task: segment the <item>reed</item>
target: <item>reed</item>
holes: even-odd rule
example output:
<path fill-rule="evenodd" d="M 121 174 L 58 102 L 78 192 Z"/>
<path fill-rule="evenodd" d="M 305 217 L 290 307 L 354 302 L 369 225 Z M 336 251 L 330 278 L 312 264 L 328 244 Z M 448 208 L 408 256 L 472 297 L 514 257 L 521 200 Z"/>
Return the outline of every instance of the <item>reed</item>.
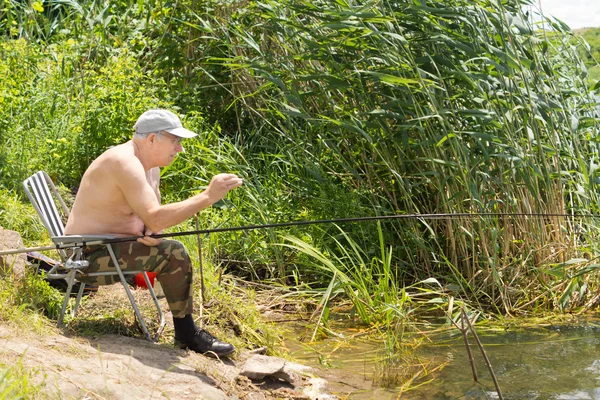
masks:
<path fill-rule="evenodd" d="M 97 2 L 57 3 L 29 15 L 16 2 L 4 10 L 19 29 L 6 28 L 5 35 L 52 43 L 51 52 L 13 42 L 3 44 L 3 93 L 12 94 L 1 116 L 13 126 L 1 138 L 5 151 L 0 163 L 4 186 L 14 190 L 31 168 L 42 166 L 71 174 L 64 182 L 72 188 L 90 160 L 107 146 L 128 138 L 130 126 L 140 111 L 151 106 L 179 105 L 188 116 L 187 123 L 208 133 L 175 168 L 165 170 L 166 198 L 176 198 L 203 187 L 211 173 L 228 169 L 246 177 L 246 191 L 208 214 L 212 223 L 281 222 L 286 220 L 400 213 L 496 212 L 597 213 L 597 85 L 590 88 L 569 27 L 553 19 L 535 27 L 523 12 L 527 0 L 425 1 L 316 1 L 212 2 L 182 1 L 170 7 L 123 0 L 102 8 Z M 527 310 L 592 306 L 598 287 L 590 260 L 594 257 L 597 232 L 592 219 L 484 217 L 433 221 L 419 220 L 381 224 L 386 254 L 371 262 L 382 234 L 370 226 L 284 231 L 297 247 L 314 250 L 310 257 L 296 248 L 278 246 L 277 231 L 216 238 L 224 245 L 213 255 L 253 277 L 293 282 L 303 275 L 323 287 L 330 287 L 332 266 L 314 269 L 315 256 L 335 264 L 355 260 L 349 270 L 389 268 L 388 290 L 400 290 L 432 277 L 453 294 L 495 312 L 513 313 Z M 378 292 L 380 281 L 363 281 L 357 272 L 346 284 Z M 14 68 L 16 60 L 25 60 L 30 69 Z M 570 273 L 552 273 L 562 266 Z M 205 110 L 204 119 L 194 109 Z"/>
<path fill-rule="evenodd" d="M 196 60 L 205 80 L 217 75 L 207 73 L 206 65 L 218 65 L 230 75 L 217 83 L 237 89 L 228 91 L 228 105 L 263 137 L 249 136 L 245 140 L 275 155 L 282 148 L 305 162 L 293 172 L 321 178 L 326 186 L 341 186 L 358 195 L 358 210 L 380 213 L 518 212 L 563 213 L 582 211 L 596 213 L 595 166 L 591 162 L 597 155 L 595 107 L 598 103 L 588 89 L 582 62 L 570 44 L 572 33 L 564 23 L 552 22 L 552 31 L 533 26 L 521 9 L 525 2 L 470 1 L 444 2 L 324 2 L 283 1 L 251 4 L 233 13 L 198 14 L 198 26 L 223 34 L 223 41 L 213 36 L 204 38 L 205 56 Z M 460 289 L 461 294 L 500 312 L 516 312 L 529 298 L 527 291 L 542 292 L 553 279 L 544 272 L 547 266 L 581 257 L 582 249 L 576 245 L 576 225 L 591 234 L 594 220 L 546 218 L 476 218 L 460 220 L 420 221 L 384 226 L 393 251 L 396 275 L 419 281 L 433 276 Z M 566 306 L 553 295 L 537 303 L 536 307 Z M 374 231 L 360 239 L 350 228 L 349 235 L 365 246 L 375 238 Z M 592 244 L 593 235 L 584 239 Z"/>
<path fill-rule="evenodd" d="M 527 0 L 307 1 L 303 0 L 136 2 L 10 2 L 0 12 L 0 73 L 0 170 L 4 212 L 21 208 L 14 204 L 22 179 L 41 167 L 72 190 L 89 162 L 107 147 L 129 138 L 134 120 L 147 107 L 169 107 L 185 113 L 185 124 L 202 133 L 173 166 L 163 170 L 164 200 L 178 200 L 204 188 L 213 174 L 229 170 L 243 176 L 246 186 L 204 213 L 201 228 L 396 213 L 598 213 L 598 84 L 591 81 L 579 52 L 586 42 L 576 39 L 566 25 L 555 19 L 533 24 L 523 10 Z M 587 311 L 600 304 L 596 256 L 599 233 L 593 218 L 521 217 L 496 216 L 361 224 L 213 235 L 203 241 L 208 271 L 209 295 L 222 301 L 222 309 L 238 327 L 254 332 L 258 319 L 243 323 L 227 293 L 218 292 L 229 271 L 251 279 L 296 285 L 299 295 L 317 295 L 318 324 L 312 336 L 332 333 L 327 324 L 333 301 L 349 302 L 357 319 L 387 332 L 379 380 L 392 384 L 402 379 L 410 386 L 432 369 L 425 365 L 407 369 L 401 367 L 416 360 L 406 355 L 406 329 L 413 315 L 452 310 L 456 303 L 501 316 L 552 310 Z M 27 231 L 28 219 L 3 213 L 1 223 Z M 43 240 L 36 226 L 26 236 L 28 241 Z M 185 243 L 195 253 L 194 237 Z M 247 340 L 264 345 L 258 336 Z"/>

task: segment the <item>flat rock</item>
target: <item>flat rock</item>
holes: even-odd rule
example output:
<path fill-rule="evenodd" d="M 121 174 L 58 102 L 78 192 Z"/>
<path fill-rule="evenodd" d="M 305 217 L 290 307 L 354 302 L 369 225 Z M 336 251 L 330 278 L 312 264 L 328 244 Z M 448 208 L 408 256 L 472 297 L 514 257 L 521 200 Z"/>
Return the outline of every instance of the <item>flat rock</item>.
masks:
<path fill-rule="evenodd" d="M 18 254 L 15 254 L 0 256 L 0 276 L 5 276 L 12 274 L 15 278 L 20 279 L 24 277 L 27 261 L 27 257 L 25 253 Z M 17 231 L 7 230 L 0 228 L 0 251 L 16 249 L 24 247 L 20 234 Z"/>
<path fill-rule="evenodd" d="M 295 372 L 302 369 L 297 367 L 297 364 L 290 365 L 288 368 L 287 361 L 283 359 L 275 357 L 263 355 L 254 355 L 248 359 L 241 370 L 240 374 L 254 380 L 261 380 L 270 377 L 283 380 L 295 386 L 300 382 L 300 379 Z"/>

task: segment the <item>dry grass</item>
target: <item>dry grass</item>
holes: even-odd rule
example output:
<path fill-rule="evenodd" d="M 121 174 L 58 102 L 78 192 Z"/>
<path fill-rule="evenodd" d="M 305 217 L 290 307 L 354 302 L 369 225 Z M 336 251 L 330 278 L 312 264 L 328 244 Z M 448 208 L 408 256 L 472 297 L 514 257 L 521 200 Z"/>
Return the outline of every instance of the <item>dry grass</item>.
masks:
<path fill-rule="evenodd" d="M 106 334 L 112 334 L 143 338 L 143 333 L 136 319 L 135 314 L 124 289 L 120 283 L 99 287 L 98 292 L 84 299 L 76 316 L 68 324 L 68 329 L 74 333 L 86 336 L 97 337 Z M 156 309 L 148 290 L 139 288 L 132 288 L 131 290 L 150 332 L 155 332 L 159 326 L 159 321 Z M 164 341 L 166 337 L 172 337 L 173 326 L 172 319 L 166 299 L 159 299 L 167 324 L 165 331 L 161 337 L 160 342 Z"/>

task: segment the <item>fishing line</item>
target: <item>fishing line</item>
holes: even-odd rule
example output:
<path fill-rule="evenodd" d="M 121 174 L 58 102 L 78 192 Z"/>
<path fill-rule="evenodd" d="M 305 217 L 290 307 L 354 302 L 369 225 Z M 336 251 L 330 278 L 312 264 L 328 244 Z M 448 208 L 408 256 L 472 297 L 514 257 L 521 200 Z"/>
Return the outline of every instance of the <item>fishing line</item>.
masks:
<path fill-rule="evenodd" d="M 510 218 L 526 217 L 539 218 L 600 218 L 600 215 L 590 214 L 542 213 L 491 213 L 449 213 L 427 214 L 401 214 L 377 216 L 357 217 L 330 219 L 298 221 L 240 226 L 234 227 L 227 227 L 167 233 L 149 235 L 153 238 L 166 238 L 226 232 L 247 231 L 263 229 L 313 225 L 321 224 L 355 222 L 381 220 L 412 219 L 430 220 L 441 219 L 470 218 L 487 217 Z M 144 238 L 143 234 L 138 236 L 101 239 L 93 239 L 76 241 L 69 243 L 63 243 L 52 246 L 46 246 L 0 251 L 0 256 L 4 255 L 21 253 L 32 251 L 56 250 L 79 247 L 89 245 L 100 245 L 135 241 L 140 238 Z"/>

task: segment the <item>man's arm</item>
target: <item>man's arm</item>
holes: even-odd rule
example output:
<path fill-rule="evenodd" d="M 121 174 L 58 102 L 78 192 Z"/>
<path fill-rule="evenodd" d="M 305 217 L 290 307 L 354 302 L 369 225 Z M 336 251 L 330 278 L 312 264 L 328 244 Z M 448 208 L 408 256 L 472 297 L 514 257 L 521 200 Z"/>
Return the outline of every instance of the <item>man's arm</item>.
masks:
<path fill-rule="evenodd" d="M 149 172 L 149 176 L 148 181 L 152 188 L 160 205 L 161 202 L 160 185 L 160 167 L 155 167 Z M 144 237 L 138 238 L 137 241 L 148 246 L 157 246 L 164 240 L 161 238 L 153 238 L 149 236 L 156 234 L 162 234 L 163 231 L 154 232 L 147 227 L 145 225 L 142 234 L 143 233 Z"/>
<path fill-rule="evenodd" d="M 234 174 L 220 174 L 213 177 L 206 190 L 185 200 L 165 205 L 161 205 L 154 190 L 147 181 L 143 167 L 139 160 L 117 160 L 114 173 L 117 178 L 117 184 L 123 193 L 127 202 L 134 212 L 152 232 L 159 232 L 184 221 L 203 209 L 208 207 L 224 197 L 229 191 L 242 185 L 243 181 Z"/>
<path fill-rule="evenodd" d="M 150 172 L 150 182 L 153 189 L 156 195 L 159 204 L 161 203 L 160 184 L 160 168 L 158 167 L 154 167 Z"/>

